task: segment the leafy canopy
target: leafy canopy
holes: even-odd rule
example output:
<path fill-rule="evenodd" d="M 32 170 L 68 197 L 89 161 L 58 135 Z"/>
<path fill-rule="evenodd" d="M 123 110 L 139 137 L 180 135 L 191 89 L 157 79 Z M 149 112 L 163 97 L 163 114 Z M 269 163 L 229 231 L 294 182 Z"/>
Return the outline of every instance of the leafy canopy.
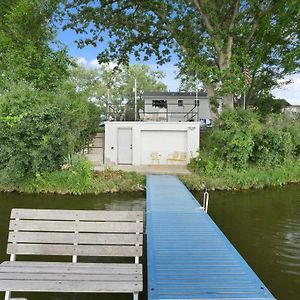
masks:
<path fill-rule="evenodd" d="M 108 0 L 100 1 L 78 0 L 69 0 L 65 6 L 65 10 L 69 18 L 66 28 L 72 28 L 81 35 L 77 42 L 79 47 L 90 45 L 95 46 L 109 37 L 107 47 L 101 50 L 98 56 L 100 62 L 116 61 L 128 64 L 130 55 L 134 55 L 138 59 L 148 60 L 151 56 L 155 56 L 158 63 L 162 64 L 172 59 L 174 52 L 178 57 L 182 75 L 193 77 L 202 81 L 209 91 L 213 91 L 224 97 L 225 104 L 232 107 L 233 103 L 231 95 L 242 91 L 246 88 L 242 70 L 243 66 L 248 66 L 252 75 L 262 72 L 266 65 L 274 64 L 273 70 L 280 69 L 283 74 L 293 72 L 299 65 L 299 2 L 295 0 L 265 0 L 261 1 L 253 0 L 195 0 L 191 1 L 181 0 L 164 1 L 152 0 L 120 0 L 116 1 Z"/>
<path fill-rule="evenodd" d="M 42 172 L 55 170 L 60 168 L 68 155 L 78 152 L 84 145 L 84 143 L 90 141 L 99 125 L 100 112 L 96 106 L 88 102 L 83 94 L 77 92 L 73 89 L 65 89 L 54 91 L 38 90 L 25 83 L 11 84 L 10 88 L 0 95 L 0 182 L 15 182 L 24 180 L 27 177 L 36 176 Z"/>
<path fill-rule="evenodd" d="M 164 77 L 164 74 L 160 71 L 154 71 L 148 66 L 139 64 L 126 66 L 122 65 L 115 69 L 116 64 L 112 63 L 110 64 L 103 64 L 98 68 L 87 68 L 81 65 L 72 68 L 70 74 L 70 82 L 75 85 L 78 90 L 85 94 L 87 98 L 94 102 L 101 108 L 102 114 L 109 114 L 113 119 L 117 120 L 121 119 L 132 120 L 134 119 L 134 94 L 133 89 L 135 85 L 135 80 L 137 80 L 138 102 L 138 107 L 142 109 L 142 101 L 141 96 L 144 91 L 167 91 L 167 86 L 161 81 Z"/>
<path fill-rule="evenodd" d="M 61 80 L 67 77 L 67 67 L 70 62 L 66 50 L 58 47 L 58 45 L 53 44 L 55 33 L 51 24 L 51 20 L 58 9 L 60 1 L 56 0 L 2 0 L 0 3 L 0 87 L 5 85 L 8 81 L 15 82 L 22 80 L 35 86 L 41 89 L 50 89 L 55 87 L 59 84 Z M 59 48 L 54 51 L 53 48 Z"/>

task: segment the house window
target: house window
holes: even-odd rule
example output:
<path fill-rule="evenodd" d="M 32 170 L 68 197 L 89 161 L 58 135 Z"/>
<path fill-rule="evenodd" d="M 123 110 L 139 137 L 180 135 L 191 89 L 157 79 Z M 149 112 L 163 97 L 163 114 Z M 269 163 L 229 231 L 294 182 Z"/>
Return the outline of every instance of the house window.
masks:
<path fill-rule="evenodd" d="M 154 107 L 163 108 L 167 108 L 167 101 L 165 100 L 161 100 L 161 99 L 159 100 L 152 100 L 152 106 Z"/>
<path fill-rule="evenodd" d="M 183 107 L 183 100 L 179 99 L 181 100 L 178 100 L 178 105 L 179 107 Z"/>

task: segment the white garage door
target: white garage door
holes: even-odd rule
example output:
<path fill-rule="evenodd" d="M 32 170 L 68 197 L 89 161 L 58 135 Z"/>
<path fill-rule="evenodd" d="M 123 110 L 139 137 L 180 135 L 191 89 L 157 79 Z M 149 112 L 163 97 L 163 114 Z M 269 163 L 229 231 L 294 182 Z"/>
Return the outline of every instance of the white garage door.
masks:
<path fill-rule="evenodd" d="M 161 154 L 160 164 L 167 164 L 167 159 L 168 155 L 174 153 L 175 151 L 186 152 L 187 150 L 187 131 L 141 131 L 141 164 L 149 165 L 154 163 L 151 158 L 151 153 L 156 152 Z"/>

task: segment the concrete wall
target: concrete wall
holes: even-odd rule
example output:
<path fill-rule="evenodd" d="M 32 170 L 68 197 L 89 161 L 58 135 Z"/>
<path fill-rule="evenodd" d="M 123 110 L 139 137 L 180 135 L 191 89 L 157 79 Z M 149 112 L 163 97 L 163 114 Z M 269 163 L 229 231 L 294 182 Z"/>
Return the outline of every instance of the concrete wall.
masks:
<path fill-rule="evenodd" d="M 167 157 L 175 151 L 187 152 L 188 160 L 196 155 L 196 153 L 199 148 L 200 133 L 199 124 L 188 122 L 133 122 L 107 122 L 105 125 L 105 165 L 118 165 L 118 128 L 132 128 L 132 165 L 154 164 L 150 158 L 150 152 L 157 152 L 161 154 L 161 158 L 158 164 L 168 164 Z"/>

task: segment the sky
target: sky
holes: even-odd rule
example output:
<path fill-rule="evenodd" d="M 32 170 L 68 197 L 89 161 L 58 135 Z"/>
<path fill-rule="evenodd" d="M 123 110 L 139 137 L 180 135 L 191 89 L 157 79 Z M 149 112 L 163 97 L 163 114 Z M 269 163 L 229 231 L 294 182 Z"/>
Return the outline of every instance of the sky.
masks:
<path fill-rule="evenodd" d="M 86 47 L 82 49 L 77 48 L 75 41 L 78 37 L 74 31 L 70 30 L 64 31 L 59 31 L 57 37 L 58 40 L 64 43 L 67 47 L 71 56 L 76 58 L 80 63 L 88 67 L 97 67 L 98 63 L 96 58 L 98 53 L 101 51 L 101 47 L 105 47 L 105 43 L 96 47 L 90 46 Z M 164 72 L 166 76 L 162 81 L 167 85 L 169 91 L 178 91 L 180 83 L 176 76 L 178 69 L 174 64 L 176 64 L 176 60 L 174 56 L 174 61 L 165 64 L 161 66 L 156 65 L 154 59 L 150 60 L 146 62 L 136 62 L 133 57 L 130 63 L 141 63 L 149 65 L 153 70 L 160 70 Z M 286 85 L 272 91 L 273 95 L 277 98 L 282 98 L 286 100 L 291 104 L 300 105 L 300 73 L 284 78 L 292 80 L 290 84 Z"/>

